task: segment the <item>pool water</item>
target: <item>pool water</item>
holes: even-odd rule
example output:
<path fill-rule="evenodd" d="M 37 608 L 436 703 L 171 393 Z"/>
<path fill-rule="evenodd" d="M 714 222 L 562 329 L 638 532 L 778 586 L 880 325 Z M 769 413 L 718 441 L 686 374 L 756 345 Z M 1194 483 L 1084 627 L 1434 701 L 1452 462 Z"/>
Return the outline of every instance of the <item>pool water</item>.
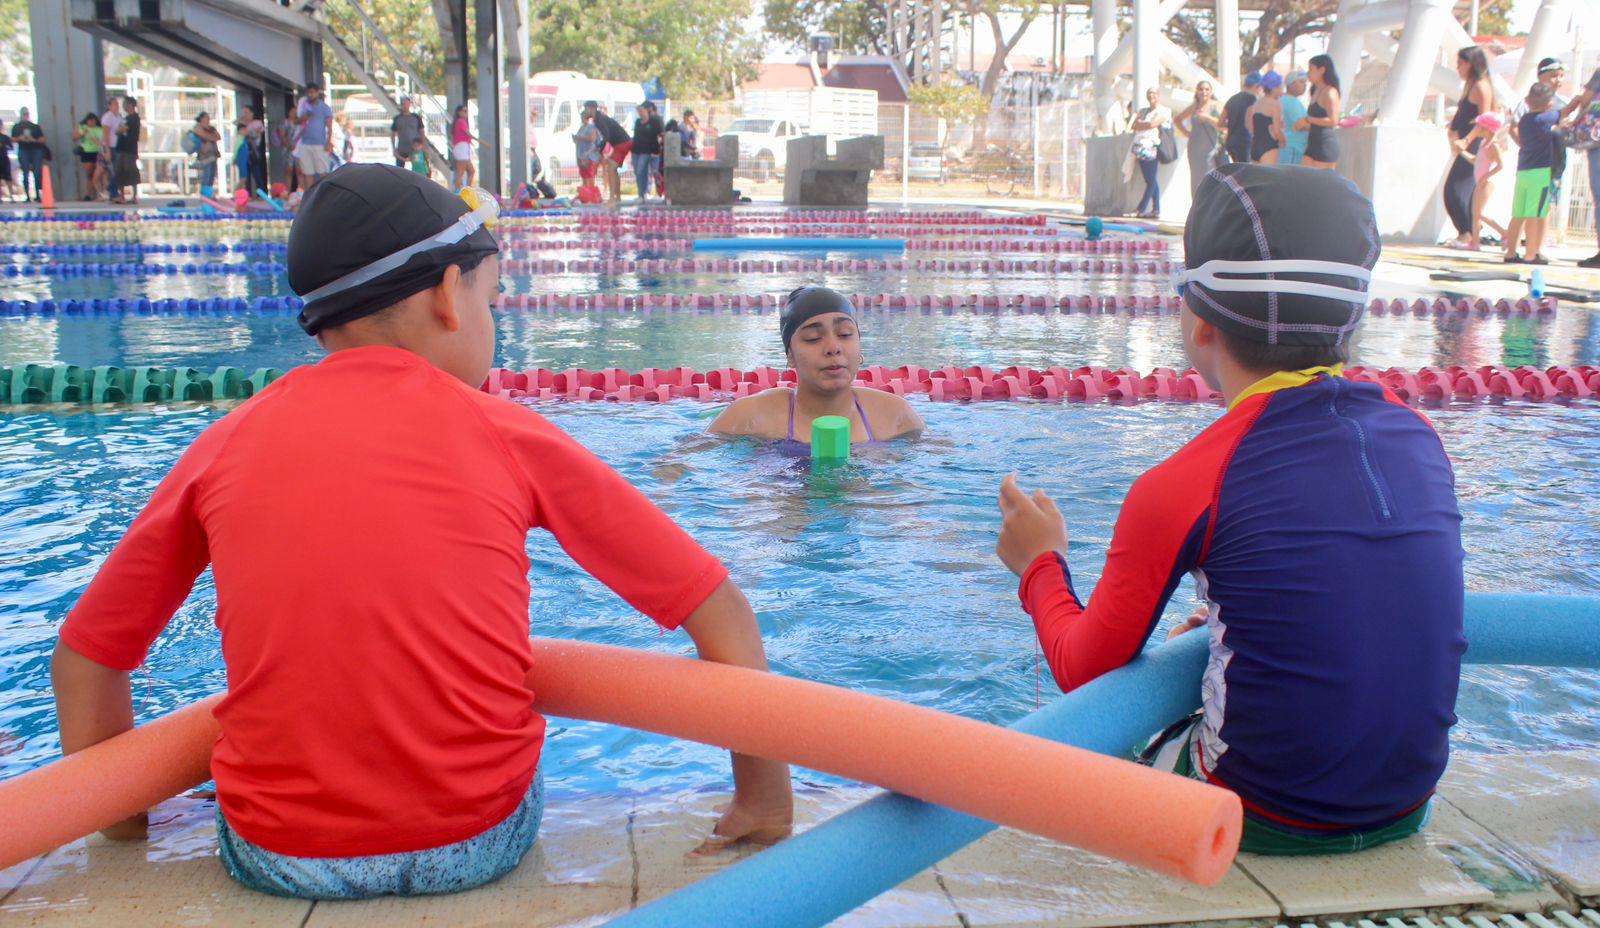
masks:
<path fill-rule="evenodd" d="M 1056 691 L 1047 670 L 1040 675 L 1031 623 L 1018 607 L 1014 580 L 994 557 L 997 482 L 1009 471 L 1055 495 L 1070 523 L 1075 571 L 1086 587 L 1096 579 L 1122 497 L 1133 480 L 1221 414 L 1216 406 L 1155 403 L 1122 406 L 1023 402 L 962 405 L 919 402 L 930 431 L 920 440 L 862 453 L 844 469 L 821 475 L 754 442 L 707 439 L 702 433 L 719 404 L 540 404 L 536 407 L 622 472 L 729 565 L 760 615 L 769 655 L 777 671 L 991 721 L 1010 722 Z M 0 780 L 46 762 L 59 752 L 47 664 L 60 622 L 156 485 L 188 444 L 226 408 L 176 405 L 108 410 L 0 411 Z M 1462 404 L 1429 411 L 1457 467 L 1470 589 L 1594 594 L 1600 586 L 1600 402 Z M 909 312 L 861 314 L 863 348 L 868 364 L 1183 367 L 1176 318 Z M 498 315 L 496 363 L 513 368 L 776 367 L 784 363 L 773 312 L 521 312 Z M 0 318 L 0 364 L 287 368 L 317 361 L 321 352 L 289 316 Z M 1163 275 L 880 273 L 505 275 L 506 293 L 773 294 L 819 282 L 852 294 L 981 295 L 1170 294 Z M 1374 366 L 1600 364 L 1600 316 L 1564 305 L 1554 318 L 1370 318 L 1355 333 L 1354 361 Z M 1458 749 L 1480 752 L 1600 742 L 1600 686 L 1588 675 L 1531 668 L 1468 668 L 1459 700 Z M 609 726 L 556 720 L 545 757 L 552 795 L 723 785 L 727 761 L 722 751 Z M 547 535 L 529 541 L 534 574 L 531 633 L 688 653 L 685 635 L 664 635 L 571 563 Z M 164 713 L 225 686 L 208 571 L 133 679 L 140 719 Z M 5 278 L 0 296 L 11 300 L 283 296 L 291 291 L 281 273 L 213 276 Z M 152 255 L 150 263 L 264 260 L 264 256 Z M 1191 611 L 1195 594 L 1186 580 L 1169 608 L 1169 619 Z M 1378 279 L 1372 292 L 1383 297 L 1434 296 Z M 65 264 L 129 261 L 122 256 L 54 257 Z M 158 227 L 141 231 L 148 241 L 185 241 Z M 562 260 L 601 257 L 601 251 L 562 250 Z M 0 263 L 39 263 L 13 252 Z M 663 257 L 647 248 L 622 257 Z"/>
<path fill-rule="evenodd" d="M 821 475 L 754 442 L 710 440 L 700 434 L 717 407 L 686 402 L 661 405 L 543 404 L 537 408 L 621 471 L 727 564 L 761 617 L 769 655 L 777 671 L 996 722 L 1010 722 L 1054 694 L 1048 670 L 1037 676 L 1032 625 L 1016 604 L 1015 582 L 993 556 L 997 482 L 1011 470 L 1054 495 L 1069 519 L 1075 573 L 1093 583 L 1123 495 L 1135 477 L 1221 414 L 1216 407 L 1178 404 L 1074 405 L 1023 403 L 919 406 L 931 426 L 925 439 L 860 454 L 846 469 Z M 45 762 L 58 752 L 47 668 L 56 628 L 149 494 L 189 442 L 225 410 L 175 406 L 124 411 L 0 415 L 0 738 L 0 779 Z M 1600 473 L 1600 406 L 1507 405 L 1445 408 L 1430 413 L 1456 463 L 1470 589 L 1592 593 L 1600 587 L 1600 500 L 1593 491 Z M 1591 675 L 1526 668 L 1468 668 L 1461 693 L 1455 745 L 1471 752 L 1600 742 L 1600 689 Z M 726 755 L 714 749 L 603 725 L 556 720 L 552 725 L 545 769 L 552 795 L 719 785 L 726 780 Z M 573 565 L 546 535 L 528 544 L 534 570 L 531 633 L 689 653 L 685 635 L 665 635 Z M 133 679 L 139 716 L 146 719 L 225 687 L 208 572 Z M 1194 592 L 1186 580 L 1168 610 L 1169 621 L 1193 609 Z"/>

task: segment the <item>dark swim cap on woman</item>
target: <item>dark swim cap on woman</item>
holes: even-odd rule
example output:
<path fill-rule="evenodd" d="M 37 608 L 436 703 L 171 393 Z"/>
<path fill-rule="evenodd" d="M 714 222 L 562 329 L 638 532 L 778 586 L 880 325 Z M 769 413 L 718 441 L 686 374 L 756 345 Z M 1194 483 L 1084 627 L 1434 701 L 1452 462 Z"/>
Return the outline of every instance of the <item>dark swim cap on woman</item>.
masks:
<path fill-rule="evenodd" d="M 324 178 L 309 193 L 291 227 L 287 251 L 288 281 L 296 294 L 308 295 L 358 270 L 445 231 L 472 210 L 467 203 L 438 184 L 414 172 L 388 165 L 350 164 Z M 465 274 L 499 249 L 496 240 L 486 228 L 478 228 L 456 242 L 419 251 L 399 266 L 359 285 L 307 301 L 298 322 L 309 335 L 375 313 L 439 283 L 447 266 L 456 265 Z"/>
<path fill-rule="evenodd" d="M 1201 318 L 1241 338 L 1271 344 L 1301 346 L 1341 345 L 1359 322 L 1365 310 L 1371 271 L 1382 251 L 1372 204 L 1351 182 L 1332 171 L 1303 167 L 1235 163 L 1212 170 L 1200 183 L 1184 230 L 1185 264 L 1181 285 L 1188 308 Z"/>
<path fill-rule="evenodd" d="M 806 286 L 794 290 L 786 297 L 780 315 L 781 338 L 785 351 L 789 350 L 792 337 L 799 328 L 816 316 L 837 312 L 853 316 L 853 307 L 848 297 L 827 287 Z"/>

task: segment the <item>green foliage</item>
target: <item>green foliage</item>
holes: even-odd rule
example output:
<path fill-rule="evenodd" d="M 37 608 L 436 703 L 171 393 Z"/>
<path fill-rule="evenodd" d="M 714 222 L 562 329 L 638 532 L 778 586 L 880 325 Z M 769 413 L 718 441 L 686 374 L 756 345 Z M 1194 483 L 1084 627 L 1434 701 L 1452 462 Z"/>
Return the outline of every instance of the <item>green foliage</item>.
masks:
<path fill-rule="evenodd" d="M 938 86 L 917 85 L 911 88 L 909 96 L 911 104 L 921 110 L 930 111 L 938 118 L 957 124 L 974 122 L 988 111 L 989 102 L 976 87 L 968 85 L 945 84 Z"/>
<path fill-rule="evenodd" d="M 24 72 L 32 68 L 31 47 L 29 40 L 29 16 L 27 0 L 0 0 L 0 57 L 18 72 Z"/>
<path fill-rule="evenodd" d="M 700 0 L 691 6 L 679 0 L 628 0 L 596 3 L 591 0 L 529 0 L 532 70 L 577 70 L 596 78 L 637 81 L 659 76 L 669 94 L 679 98 L 721 96 L 756 74 L 760 45 L 744 33 L 744 22 L 749 12 L 749 0 Z"/>
<path fill-rule="evenodd" d="M 1511 19 L 1513 5 L 1512 0 L 1485 0 L 1480 4 L 1478 34 L 1486 36 L 1508 36 L 1512 34 Z"/>
<path fill-rule="evenodd" d="M 774 38 L 790 42 L 798 49 L 807 47 L 809 36 L 820 31 L 834 35 L 836 50 L 842 53 L 875 54 L 884 52 L 887 27 L 887 11 L 883 3 L 876 0 L 856 0 L 852 2 L 837 2 L 833 0 L 765 0 L 763 11 L 767 33 Z"/>

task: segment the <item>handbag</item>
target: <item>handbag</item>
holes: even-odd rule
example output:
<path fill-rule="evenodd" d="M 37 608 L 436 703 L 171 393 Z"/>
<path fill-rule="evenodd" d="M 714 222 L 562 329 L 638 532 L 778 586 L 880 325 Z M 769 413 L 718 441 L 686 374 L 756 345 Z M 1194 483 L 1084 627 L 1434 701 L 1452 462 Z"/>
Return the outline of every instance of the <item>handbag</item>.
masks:
<path fill-rule="evenodd" d="M 1600 148 L 1600 98 L 1590 102 L 1586 110 L 1575 123 L 1567 136 L 1567 147 L 1582 151 L 1593 151 Z"/>
<path fill-rule="evenodd" d="M 1158 161 L 1163 164 L 1173 163 L 1178 157 L 1178 148 L 1175 130 L 1169 121 L 1159 127 L 1159 141 L 1156 152 Z"/>

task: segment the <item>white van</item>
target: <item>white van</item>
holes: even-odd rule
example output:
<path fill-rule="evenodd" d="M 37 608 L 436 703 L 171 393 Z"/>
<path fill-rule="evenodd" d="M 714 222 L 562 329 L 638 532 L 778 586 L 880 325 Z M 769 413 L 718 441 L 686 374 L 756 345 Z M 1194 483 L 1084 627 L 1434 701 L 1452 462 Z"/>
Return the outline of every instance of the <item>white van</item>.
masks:
<path fill-rule="evenodd" d="M 645 100 L 644 90 L 639 83 L 594 79 L 574 71 L 537 72 L 529 81 L 530 144 L 534 144 L 547 173 L 553 179 L 572 179 L 576 177 L 575 145 L 571 136 L 581 122 L 581 109 L 584 101 L 593 100 L 600 104 L 612 118 L 631 130 L 635 108 Z M 666 108 L 663 104 L 663 119 L 667 118 Z"/>

